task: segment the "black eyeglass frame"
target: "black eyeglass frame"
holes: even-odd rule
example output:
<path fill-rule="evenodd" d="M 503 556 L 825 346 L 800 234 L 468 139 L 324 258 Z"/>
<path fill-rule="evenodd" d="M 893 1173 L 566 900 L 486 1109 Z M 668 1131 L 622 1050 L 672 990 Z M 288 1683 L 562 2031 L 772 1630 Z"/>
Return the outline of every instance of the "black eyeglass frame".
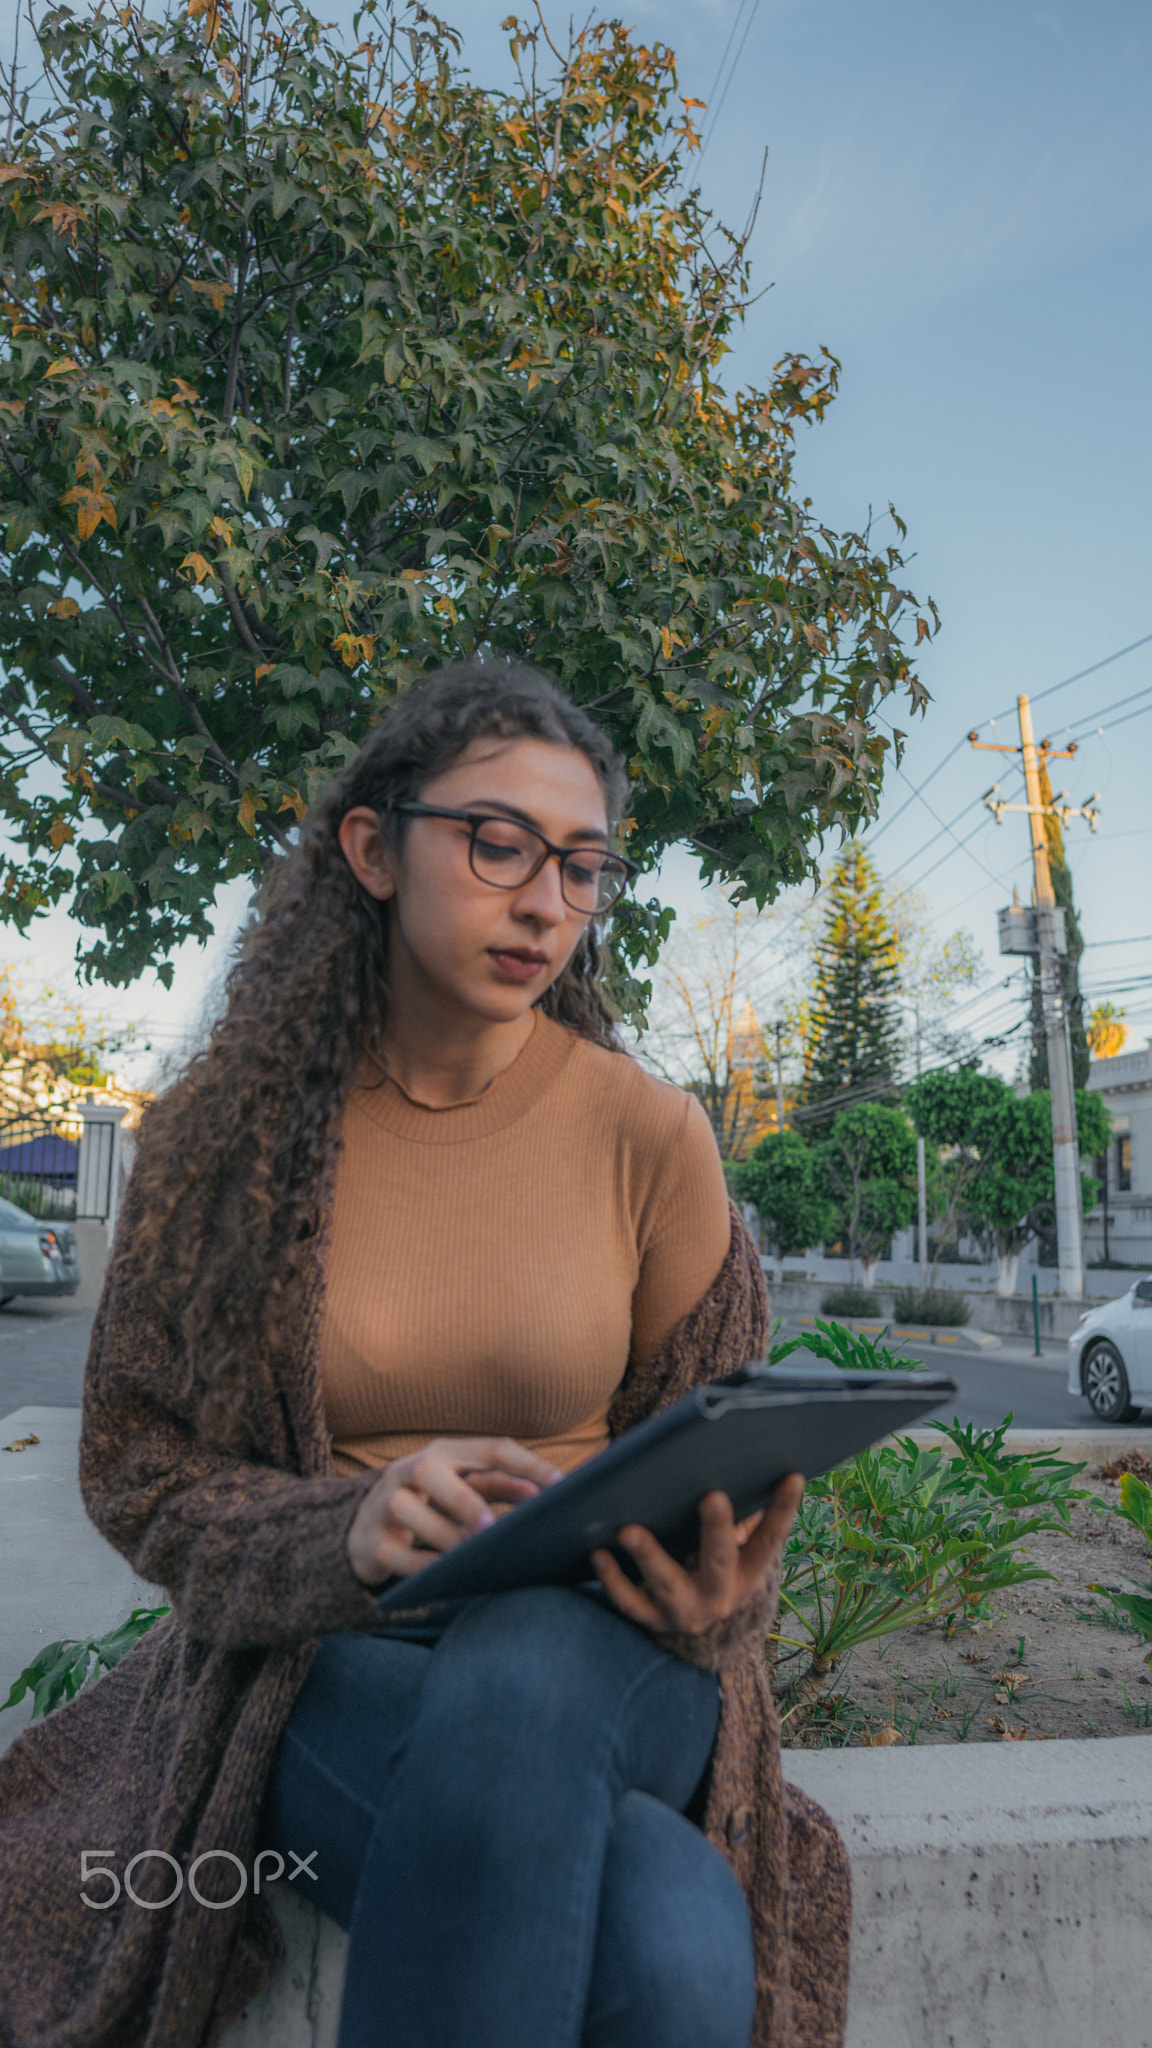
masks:
<path fill-rule="evenodd" d="M 562 897 L 568 907 L 584 915 L 602 915 L 614 908 L 641 870 L 638 864 L 608 848 L 564 847 L 553 844 L 539 830 L 522 819 L 498 812 L 481 812 L 452 809 L 415 802 L 401 802 L 388 805 L 388 810 L 409 816 L 441 818 L 466 823 L 470 826 L 469 862 L 472 872 L 487 886 L 510 892 L 526 886 L 536 877 L 551 856 L 559 861 Z M 474 857 L 477 838 L 482 826 L 495 822 L 515 825 L 540 841 L 543 850 L 538 860 L 525 877 L 507 884 L 495 881 L 477 871 Z M 590 912 L 568 898 L 565 887 L 567 862 L 591 851 L 598 851 L 624 871 L 621 887 L 609 902 Z"/>

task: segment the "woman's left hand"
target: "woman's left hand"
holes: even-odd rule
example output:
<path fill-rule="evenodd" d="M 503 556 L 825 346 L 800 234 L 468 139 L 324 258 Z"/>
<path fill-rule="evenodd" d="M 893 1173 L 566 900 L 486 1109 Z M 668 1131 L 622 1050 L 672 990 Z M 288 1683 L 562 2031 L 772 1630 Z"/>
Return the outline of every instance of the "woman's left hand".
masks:
<path fill-rule="evenodd" d="M 650 1532 L 638 1526 L 622 1527 L 617 1540 L 635 1562 L 644 1583 L 636 1586 L 609 1551 L 595 1550 L 591 1559 L 610 1598 L 625 1617 L 655 1632 L 698 1634 L 730 1616 L 747 1596 L 762 1586 L 779 1561 L 803 1492 L 804 1480 L 800 1474 L 790 1474 L 779 1483 L 766 1510 L 737 1525 L 729 1498 L 722 1491 L 709 1494 L 700 1502 L 701 1538 L 697 1561 L 691 1571 L 675 1562 Z"/>

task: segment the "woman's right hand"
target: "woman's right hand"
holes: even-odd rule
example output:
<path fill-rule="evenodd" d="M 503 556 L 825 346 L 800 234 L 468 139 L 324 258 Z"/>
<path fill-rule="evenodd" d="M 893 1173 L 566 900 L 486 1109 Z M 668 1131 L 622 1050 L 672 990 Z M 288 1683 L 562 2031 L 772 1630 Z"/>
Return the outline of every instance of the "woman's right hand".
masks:
<path fill-rule="evenodd" d="M 354 1575 L 369 1588 L 379 1587 L 388 1577 L 416 1574 L 438 1554 L 452 1549 L 469 1535 L 493 1524 L 490 1502 L 516 1503 L 531 1497 L 563 1476 L 557 1468 L 508 1437 L 477 1437 L 466 1439 L 435 1439 L 420 1450 L 390 1462 L 360 1504 L 347 1536 L 347 1550 Z"/>

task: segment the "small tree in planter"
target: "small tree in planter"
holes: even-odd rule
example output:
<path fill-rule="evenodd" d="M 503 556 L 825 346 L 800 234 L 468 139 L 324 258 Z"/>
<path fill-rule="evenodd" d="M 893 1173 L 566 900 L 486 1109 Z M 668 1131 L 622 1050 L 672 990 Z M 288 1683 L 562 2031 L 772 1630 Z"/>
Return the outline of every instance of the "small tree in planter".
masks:
<path fill-rule="evenodd" d="M 770 1232 L 774 1247 L 776 1285 L 782 1284 L 784 1256 L 821 1242 L 830 1226 L 832 1215 L 830 1203 L 816 1189 L 813 1177 L 813 1154 L 794 1130 L 766 1134 L 736 1172 L 740 1198 L 750 1203 Z"/>
<path fill-rule="evenodd" d="M 874 1284 L 876 1265 L 893 1235 L 912 1221 L 915 1211 L 916 1146 L 912 1129 L 902 1111 L 864 1102 L 840 1113 L 835 1120 L 829 1137 L 813 1148 L 813 1187 L 826 1203 L 850 1252 L 852 1280 L 856 1278 L 856 1260 L 862 1263 L 866 1287 Z"/>

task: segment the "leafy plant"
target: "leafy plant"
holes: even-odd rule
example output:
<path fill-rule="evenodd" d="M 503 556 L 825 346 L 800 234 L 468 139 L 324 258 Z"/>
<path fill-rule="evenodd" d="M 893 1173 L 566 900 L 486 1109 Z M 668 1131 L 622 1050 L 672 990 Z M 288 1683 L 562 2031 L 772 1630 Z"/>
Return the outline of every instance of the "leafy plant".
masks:
<path fill-rule="evenodd" d="M 739 1196 L 750 1203 L 769 1230 L 774 1244 L 777 1282 L 782 1280 L 782 1262 L 785 1255 L 803 1251 L 808 1245 L 821 1243 L 831 1223 L 831 1208 L 815 1191 L 812 1172 L 813 1154 L 798 1133 L 788 1129 L 765 1135 L 738 1169 Z"/>
<path fill-rule="evenodd" d="M 843 1324 L 825 1322 L 817 1317 L 813 1332 L 798 1337 L 780 1341 L 778 1334 L 784 1318 L 778 1317 L 773 1320 L 768 1356 L 768 1364 L 775 1364 L 799 1349 L 803 1349 L 845 1370 L 872 1371 L 919 1371 L 924 1368 L 916 1361 L 904 1358 L 890 1349 L 883 1341 L 867 1332 L 849 1330 Z"/>
<path fill-rule="evenodd" d="M 950 1289 L 918 1289 L 909 1287 L 897 1290 L 895 1297 L 895 1318 L 901 1322 L 923 1322 L 947 1326 L 965 1326 L 970 1319 L 970 1302 L 962 1295 Z"/>
<path fill-rule="evenodd" d="M 16 1678 L 0 1711 L 16 1705 L 28 1692 L 32 1694 L 31 1718 L 44 1717 L 63 1701 L 72 1699 L 82 1688 L 116 1666 L 141 1637 L 170 1610 L 167 1605 L 152 1609 L 134 1609 L 125 1622 L 103 1636 L 76 1640 L 64 1639 L 48 1644 Z"/>
<path fill-rule="evenodd" d="M 847 1284 L 826 1289 L 821 1296 L 821 1312 L 826 1315 L 855 1317 L 880 1315 L 881 1307 L 877 1295 L 867 1288 Z"/>
<path fill-rule="evenodd" d="M 1125 1518 L 1152 1544 L 1152 1487 L 1132 1473 L 1124 1472 L 1120 1481 L 1120 1502 L 1115 1511 Z M 1090 1590 L 1099 1595 L 1106 1594 L 1119 1614 L 1150 1643 L 1145 1661 L 1152 1665 L 1152 1582 L 1146 1594 L 1128 1594 L 1112 1592 L 1100 1585 L 1092 1585 Z"/>
<path fill-rule="evenodd" d="M 947 1442 L 925 1451 L 910 1438 L 867 1452 L 808 1485 L 785 1552 L 778 1627 L 767 1648 L 786 1723 L 794 1733 L 805 1723 L 831 1674 L 850 1651 L 919 1622 L 943 1620 L 949 1633 L 982 1610 L 990 1595 L 1015 1584 L 1053 1576 L 1020 1555 L 1021 1543 L 1038 1533 L 1067 1533 L 1071 1502 L 1089 1497 L 1071 1484 L 1082 1468 L 1050 1455 L 1027 1457 L 1003 1450 L 1011 1415 L 995 1430 L 937 1424 Z"/>
<path fill-rule="evenodd" d="M 20 925 L 64 898 L 92 934 L 87 971 L 121 984 L 208 931 L 216 888 L 273 862 L 314 793 L 344 764 L 395 695 L 432 667 L 485 646 L 538 662 L 601 720 L 628 760 L 632 782 L 630 849 L 649 871 L 673 841 L 758 905 L 815 871 L 819 838 L 874 817 L 885 764 L 904 736 L 877 713 L 896 693 L 926 703 L 903 643 L 932 635 L 935 615 L 903 588 L 901 542 L 825 527 L 793 484 L 794 436 L 833 399 L 839 365 L 789 354 L 759 389 L 725 394 L 719 371 L 749 297 L 748 237 L 718 227 L 686 175 L 699 140 L 666 46 L 636 42 L 619 22 L 591 22 L 559 49 L 541 24 L 508 23 L 519 80 L 510 92 L 481 90 L 458 61 L 458 39 L 421 5 L 362 8 L 347 48 L 297 0 L 145 8 L 51 9 L 38 29 L 47 88 L 15 107 L 0 219 L 6 337 L 0 349 L 0 702 L 7 731 L 0 813 L 16 847 L 0 868 L 0 908 Z M 671 913 L 636 902 L 613 920 L 621 958 L 652 961 Z M 623 978 L 621 995 L 635 1013 L 648 992 Z"/>
<path fill-rule="evenodd" d="M 911 1221 L 916 1207 L 916 1149 L 913 1131 L 902 1110 L 862 1101 L 838 1113 L 828 1136 L 814 1146 L 813 1187 L 829 1206 L 834 1219 L 833 1226 L 846 1245 L 854 1266 L 857 1259 L 864 1265 L 866 1282 L 893 1235 Z"/>

